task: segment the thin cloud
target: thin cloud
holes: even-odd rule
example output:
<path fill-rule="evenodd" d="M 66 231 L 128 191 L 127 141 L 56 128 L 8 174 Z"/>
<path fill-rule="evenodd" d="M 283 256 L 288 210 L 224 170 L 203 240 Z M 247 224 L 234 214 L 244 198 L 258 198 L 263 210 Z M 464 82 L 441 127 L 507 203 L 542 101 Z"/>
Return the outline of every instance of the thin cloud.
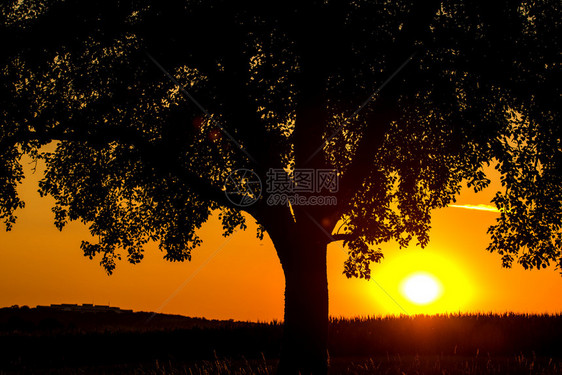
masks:
<path fill-rule="evenodd" d="M 448 205 L 448 207 L 459 208 L 474 210 L 486 211 L 491 212 L 500 212 L 495 206 L 484 204 L 472 205 L 466 204 L 464 205 Z"/>

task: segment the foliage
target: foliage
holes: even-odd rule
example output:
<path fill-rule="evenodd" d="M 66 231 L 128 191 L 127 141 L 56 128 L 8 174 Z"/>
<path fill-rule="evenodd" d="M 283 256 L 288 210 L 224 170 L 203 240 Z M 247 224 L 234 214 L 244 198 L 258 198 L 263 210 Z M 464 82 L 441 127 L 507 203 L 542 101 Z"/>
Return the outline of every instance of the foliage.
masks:
<path fill-rule="evenodd" d="M 48 167 L 40 187 L 42 194 L 55 197 L 55 223 L 60 229 L 70 220 L 83 220 L 100 242 L 81 244 L 86 256 L 102 255 L 101 264 L 111 273 L 122 249 L 131 263 L 140 262 L 145 242 L 158 240 L 167 260 L 186 260 L 200 241 L 195 232 L 214 210 L 220 210 L 225 236 L 246 225 L 241 209 L 227 201 L 221 188 L 229 173 L 241 167 L 252 169 L 264 180 L 268 168 L 338 168 L 341 182 L 335 207 L 269 209 L 266 196 L 245 210 L 260 223 L 260 232 L 285 231 L 312 218 L 331 234 L 339 220 L 345 220 L 344 232 L 331 239 L 344 239 L 350 255 L 344 269 L 347 276 L 370 277 L 370 264 L 383 258 L 378 245 L 393 240 L 406 247 L 413 239 L 421 246 L 427 245 L 432 210 L 452 203 L 464 183 L 478 191 L 490 184 L 482 168 L 495 162 L 502 175 L 503 190 L 493 200 L 502 213 L 491 231 L 490 251 L 499 252 L 506 267 L 516 260 L 527 268 L 542 268 L 553 262 L 561 268 L 562 158 L 559 101 L 560 2 L 554 1 L 451 1 L 310 1 L 257 2 L 149 1 L 10 0 L 0 5 L 2 39 L 8 41 L 1 51 L 0 173 L 0 215 L 9 230 L 15 220 L 14 211 L 23 206 L 15 188 L 23 177 L 19 159 L 24 152 L 45 160 Z M 356 115 L 357 106 L 383 85 L 379 93 Z M 56 141 L 54 152 L 43 152 L 41 147 Z"/>

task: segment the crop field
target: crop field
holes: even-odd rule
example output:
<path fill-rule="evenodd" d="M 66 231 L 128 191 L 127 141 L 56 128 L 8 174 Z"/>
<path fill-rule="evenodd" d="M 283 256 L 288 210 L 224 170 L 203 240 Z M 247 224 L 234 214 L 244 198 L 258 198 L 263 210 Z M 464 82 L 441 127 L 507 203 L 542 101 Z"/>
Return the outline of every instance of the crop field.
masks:
<path fill-rule="evenodd" d="M 0 374 L 28 373 L 51 374 L 273 374 L 279 356 L 283 327 L 279 322 L 261 323 L 210 320 L 160 314 L 140 313 L 117 314 L 52 312 L 33 309 L 0 309 L 0 346 L 4 348 L 0 354 Z M 331 374 L 558 374 L 562 372 L 562 315 L 473 314 L 469 315 L 448 315 L 385 317 L 332 318 L 329 345 Z"/>

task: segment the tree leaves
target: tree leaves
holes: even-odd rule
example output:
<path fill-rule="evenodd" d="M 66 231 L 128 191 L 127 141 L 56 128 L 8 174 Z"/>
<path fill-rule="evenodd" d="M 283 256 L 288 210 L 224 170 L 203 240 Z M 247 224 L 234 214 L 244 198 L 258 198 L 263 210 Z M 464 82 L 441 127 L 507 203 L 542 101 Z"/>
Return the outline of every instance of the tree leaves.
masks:
<path fill-rule="evenodd" d="M 344 273 L 349 276 L 370 277 L 369 263 L 381 261 L 382 254 L 371 247 L 393 240 L 403 247 L 414 241 L 422 247 L 428 243 L 432 210 L 452 203 L 464 183 L 478 192 L 491 183 L 482 168 L 497 162 L 505 189 L 493 199 L 502 214 L 490 232 L 492 240 L 489 250 L 499 252 L 506 267 L 516 260 L 527 268 L 562 262 L 560 233 L 562 156 L 559 110 L 559 39 L 550 35 L 560 35 L 560 3 L 555 1 L 513 2 L 438 2 L 386 1 L 260 2 L 144 1 L 94 2 L 36 0 L 1 4 L 1 36 L 8 41 L 0 54 L 2 62 L 0 92 L 0 216 L 9 230 L 15 220 L 14 211 L 23 206 L 15 189 L 23 176 L 19 160 L 23 153 L 37 153 L 41 146 L 58 141 L 57 151 L 44 155 L 48 167 L 40 191 L 55 197 L 55 225 L 61 230 L 69 220 L 83 220 L 100 241 L 81 245 L 86 256 L 102 255 L 102 263 L 110 273 L 123 250 L 132 263 L 140 261 L 147 241 L 158 241 L 168 260 L 186 260 L 201 241 L 195 233 L 213 210 L 220 209 L 224 236 L 246 227 L 242 210 L 226 200 L 222 189 L 225 177 L 238 168 L 251 169 L 265 182 L 268 168 L 337 168 L 341 182 L 337 207 L 292 207 L 292 212 L 266 206 L 267 196 L 246 210 L 259 222 L 258 238 L 278 228 L 279 239 L 312 218 L 327 232 L 344 216 L 349 256 Z M 376 91 L 377 95 L 360 112 L 355 110 Z"/>

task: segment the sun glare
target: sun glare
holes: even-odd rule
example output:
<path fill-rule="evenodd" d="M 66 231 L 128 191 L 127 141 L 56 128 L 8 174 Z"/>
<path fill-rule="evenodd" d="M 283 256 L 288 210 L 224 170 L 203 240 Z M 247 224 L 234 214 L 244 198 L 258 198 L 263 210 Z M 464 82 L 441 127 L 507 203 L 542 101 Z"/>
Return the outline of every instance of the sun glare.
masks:
<path fill-rule="evenodd" d="M 486 292 L 476 279 L 475 281 L 460 262 L 456 262 L 448 253 L 443 253 L 430 248 L 421 250 L 395 251 L 388 251 L 388 256 L 381 264 L 373 278 L 377 282 L 371 284 L 373 310 L 384 314 L 436 314 L 451 313 L 469 310 L 474 299 L 477 289 L 482 299 Z"/>
<path fill-rule="evenodd" d="M 439 281 L 431 274 L 423 272 L 418 272 L 408 276 L 401 284 L 401 292 L 407 299 L 416 304 L 421 305 L 429 304 L 439 298 L 442 292 L 442 287 Z"/>

